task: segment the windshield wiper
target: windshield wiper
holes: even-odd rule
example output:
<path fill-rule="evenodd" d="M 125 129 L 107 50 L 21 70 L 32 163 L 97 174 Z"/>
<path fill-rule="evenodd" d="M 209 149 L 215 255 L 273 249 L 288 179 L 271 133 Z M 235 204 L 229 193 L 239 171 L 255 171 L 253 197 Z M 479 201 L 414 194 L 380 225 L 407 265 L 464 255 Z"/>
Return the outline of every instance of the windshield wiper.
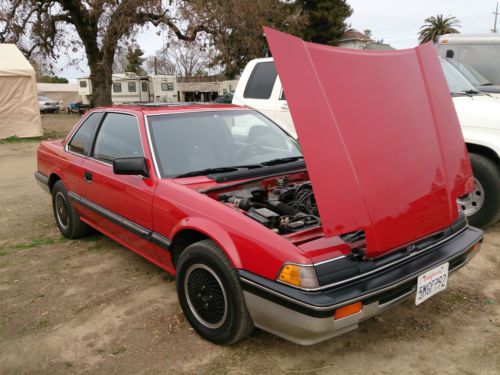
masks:
<path fill-rule="evenodd" d="M 261 165 L 268 166 L 280 164 L 283 164 L 297 161 L 304 158 L 302 157 L 304 156 L 296 156 L 294 157 L 287 157 L 274 159 L 267 161 L 261 163 Z"/>
<path fill-rule="evenodd" d="M 480 93 L 479 92 L 479 91 L 470 89 L 472 90 L 457 91 L 453 92 L 450 93 L 453 95 L 463 95 L 472 96 Z"/>
<path fill-rule="evenodd" d="M 200 176 L 212 174 L 225 173 L 235 172 L 243 168 L 249 169 L 258 168 L 262 167 L 262 165 L 256 164 L 250 164 L 248 165 L 223 167 L 209 168 L 193 171 L 185 173 L 175 176 L 175 178 L 192 177 L 196 176 Z"/>

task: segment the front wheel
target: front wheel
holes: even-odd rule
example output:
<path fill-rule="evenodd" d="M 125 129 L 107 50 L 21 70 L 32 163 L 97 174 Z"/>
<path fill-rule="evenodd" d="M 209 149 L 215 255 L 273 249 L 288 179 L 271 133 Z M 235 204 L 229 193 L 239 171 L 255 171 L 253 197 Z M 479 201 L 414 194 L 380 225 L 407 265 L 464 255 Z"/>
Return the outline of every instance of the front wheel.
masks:
<path fill-rule="evenodd" d="M 469 194 L 459 199 L 458 204 L 468 218 L 469 223 L 474 226 L 484 228 L 493 224 L 500 219 L 500 170 L 498 165 L 491 160 L 481 155 L 475 154 L 469 154 L 475 182 L 475 190 Z"/>
<path fill-rule="evenodd" d="M 181 254 L 177 263 L 176 271 L 177 271 L 176 283 L 179 302 L 187 319 L 198 334 L 204 338 L 215 343 L 227 345 L 237 342 L 247 336 L 253 330 L 253 323 L 248 313 L 239 281 L 235 270 L 222 250 L 212 240 L 204 240 L 195 243 L 186 248 Z"/>

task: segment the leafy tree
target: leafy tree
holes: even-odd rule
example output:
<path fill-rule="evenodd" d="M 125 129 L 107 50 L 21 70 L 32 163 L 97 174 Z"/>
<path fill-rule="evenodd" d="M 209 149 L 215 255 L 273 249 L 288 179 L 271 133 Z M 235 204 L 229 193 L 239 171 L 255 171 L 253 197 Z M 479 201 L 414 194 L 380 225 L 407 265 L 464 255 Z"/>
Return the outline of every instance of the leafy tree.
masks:
<path fill-rule="evenodd" d="M 263 32 L 264 25 L 273 27 L 280 30 L 300 35 L 301 28 L 305 23 L 305 18 L 296 2 L 277 0 L 228 0 L 224 1 L 218 0 L 200 1 L 194 9 L 199 16 L 213 20 L 212 30 L 208 41 L 217 51 L 212 61 L 212 66 L 222 66 L 227 77 L 232 78 L 240 72 L 249 60 L 267 55 L 269 51 Z M 200 12 L 199 6 L 202 2 L 206 5 Z"/>
<path fill-rule="evenodd" d="M 67 79 L 63 77 L 53 76 L 43 76 L 38 79 L 38 82 L 43 83 L 68 83 L 68 81 Z"/>
<path fill-rule="evenodd" d="M 421 44 L 430 41 L 437 42 L 438 36 L 446 34 L 455 33 L 459 33 L 456 27 L 460 27 L 460 21 L 456 17 L 450 16 L 445 17 L 441 14 L 436 16 L 432 16 L 426 19 L 424 25 L 421 26 L 419 33 L 419 43 Z"/>
<path fill-rule="evenodd" d="M 352 15 L 352 9 L 346 0 L 302 0 L 297 2 L 302 8 L 302 10 L 308 19 L 307 25 L 303 31 L 303 38 L 308 41 L 311 41 L 316 43 L 334 45 L 338 39 L 342 36 L 347 27 L 345 20 Z"/>
<path fill-rule="evenodd" d="M 180 40 L 194 40 L 199 32 L 209 31 L 209 20 L 202 16 L 204 12 L 193 13 L 191 1 L 184 0 L 18 0 L 0 0 L 0 43 L 16 43 L 28 58 L 34 53 L 42 53 L 56 59 L 65 51 L 74 56 L 80 49 L 84 51 L 90 71 L 93 91 L 92 100 L 94 105 L 110 105 L 111 101 L 112 66 L 116 49 L 120 42 L 134 35 L 140 28 L 149 23 L 156 26 L 160 25 L 171 30 Z M 198 9 L 203 10 L 205 1 L 192 0 L 197 3 Z"/>
<path fill-rule="evenodd" d="M 145 60 L 144 56 L 143 58 L 144 52 L 137 46 L 133 47 L 129 47 L 126 55 L 128 63 L 126 67 L 126 72 L 132 72 L 141 75 L 145 73 L 144 68 L 143 70 L 142 65 Z"/>

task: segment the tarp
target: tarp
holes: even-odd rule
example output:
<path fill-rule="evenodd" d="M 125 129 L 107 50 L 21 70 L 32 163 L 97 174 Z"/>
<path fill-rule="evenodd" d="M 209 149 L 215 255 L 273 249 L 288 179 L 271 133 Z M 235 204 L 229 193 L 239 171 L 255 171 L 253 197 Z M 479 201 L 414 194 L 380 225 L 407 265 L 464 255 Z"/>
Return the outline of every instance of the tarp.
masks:
<path fill-rule="evenodd" d="M 411 246 L 412 242 L 450 226 L 458 217 L 456 199 L 474 188 L 469 159 L 455 109 L 434 46 L 430 43 L 413 49 L 390 51 L 359 51 L 307 43 L 298 38 L 265 27 L 265 32 L 288 102 L 296 131 L 301 144 L 326 237 L 363 229 L 366 234 L 367 256 L 372 257 L 406 246 Z"/>
<path fill-rule="evenodd" d="M 15 45 L 11 44 L 0 44 L 0 140 L 11 136 L 24 137 L 31 137 L 40 136 L 43 134 L 39 109 L 35 72 L 33 68 Z"/>

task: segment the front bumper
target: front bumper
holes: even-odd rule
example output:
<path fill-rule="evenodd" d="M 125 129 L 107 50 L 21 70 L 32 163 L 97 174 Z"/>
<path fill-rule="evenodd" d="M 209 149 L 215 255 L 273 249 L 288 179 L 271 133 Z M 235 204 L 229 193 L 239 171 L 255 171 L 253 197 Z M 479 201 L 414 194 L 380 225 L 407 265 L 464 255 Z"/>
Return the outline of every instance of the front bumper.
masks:
<path fill-rule="evenodd" d="M 309 292 L 284 285 L 242 270 L 239 274 L 248 310 L 257 327 L 293 342 L 304 345 L 311 345 L 357 328 L 359 322 L 374 316 L 401 301 L 415 292 L 419 275 L 441 264 L 449 262 L 449 273 L 463 267 L 477 252 L 476 244 L 483 240 L 483 231 L 469 227 L 440 246 L 411 258 L 383 271 L 341 286 L 319 291 Z M 332 318 L 336 309 L 358 301 L 362 301 L 363 307 L 358 313 L 339 319 Z"/>

